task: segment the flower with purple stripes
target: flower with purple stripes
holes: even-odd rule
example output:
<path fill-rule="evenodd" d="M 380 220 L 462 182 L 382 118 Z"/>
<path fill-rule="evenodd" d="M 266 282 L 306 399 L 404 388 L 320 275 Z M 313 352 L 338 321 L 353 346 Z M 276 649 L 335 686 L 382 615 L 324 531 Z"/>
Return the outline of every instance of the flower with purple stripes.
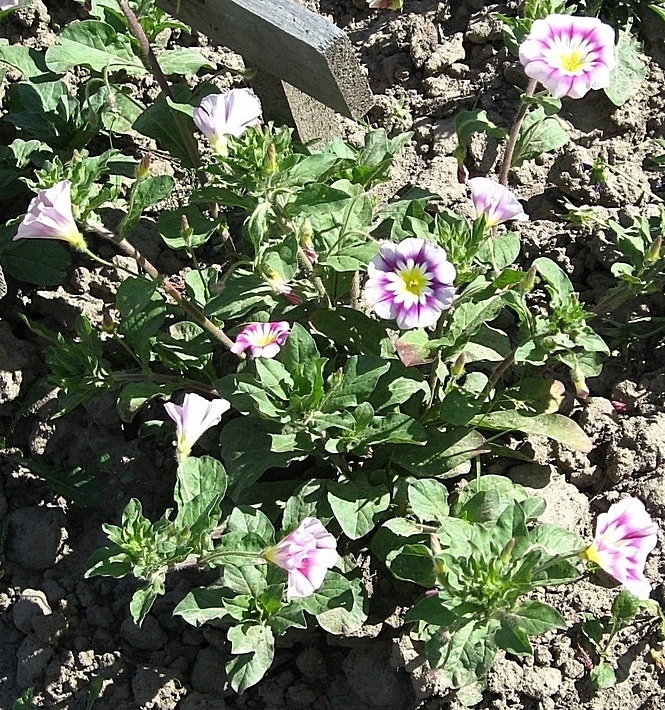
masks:
<path fill-rule="evenodd" d="M 451 307 L 455 294 L 453 283 L 456 276 L 456 270 L 447 260 L 445 251 L 433 242 L 418 238 L 408 238 L 397 244 L 385 241 L 381 246 L 378 254 L 368 265 L 368 279 L 364 291 L 365 300 L 380 318 L 395 319 L 399 328 L 408 329 L 434 325 L 443 311 Z"/>
<path fill-rule="evenodd" d="M 193 111 L 193 119 L 197 127 L 208 139 L 213 150 L 218 154 L 226 155 L 227 149 L 225 135 L 232 135 L 239 138 L 250 126 L 258 124 L 261 118 L 262 109 L 260 100 L 252 90 L 247 88 L 237 88 L 223 94 L 210 94 L 202 99 L 199 106 Z"/>
<path fill-rule="evenodd" d="M 274 358 L 286 341 L 290 332 L 290 323 L 283 321 L 278 322 L 263 322 L 251 323 L 244 327 L 237 337 L 230 351 L 239 355 L 249 348 L 253 357 Z"/>
<path fill-rule="evenodd" d="M 519 48 L 519 57 L 527 76 L 540 82 L 556 98 L 564 97 L 581 98 L 591 89 L 602 89 L 610 84 L 610 73 L 616 65 L 614 29 L 596 18 L 554 14 L 534 22 L 529 33 Z"/>
<path fill-rule="evenodd" d="M 177 444 L 177 457 L 180 462 L 188 457 L 193 446 L 206 431 L 220 422 L 223 414 L 230 409 L 230 403 L 221 397 L 209 400 L 195 393 L 186 393 L 181 406 L 169 401 L 164 406 L 167 413 L 176 424 Z"/>
<path fill-rule="evenodd" d="M 622 584 L 632 594 L 641 599 L 648 599 L 652 586 L 643 574 L 647 556 L 656 546 L 658 529 L 646 510 L 644 505 L 638 498 L 626 498 L 610 506 L 609 510 L 598 517 L 594 542 L 585 551 L 586 558 L 595 563 Z"/>
<path fill-rule="evenodd" d="M 78 229 L 73 216 L 71 196 L 71 181 L 63 180 L 49 188 L 40 190 L 36 197 L 30 202 L 27 213 L 20 224 L 13 241 L 24 239 L 52 239 L 64 241 L 74 248 L 83 251 L 87 249 L 85 241 Z"/>
<path fill-rule="evenodd" d="M 526 221 L 530 218 L 524 211 L 521 204 L 511 190 L 495 181 L 484 177 L 477 177 L 469 180 L 468 183 L 477 218 L 485 214 L 485 228 L 491 228 L 505 222 L 513 220 Z"/>

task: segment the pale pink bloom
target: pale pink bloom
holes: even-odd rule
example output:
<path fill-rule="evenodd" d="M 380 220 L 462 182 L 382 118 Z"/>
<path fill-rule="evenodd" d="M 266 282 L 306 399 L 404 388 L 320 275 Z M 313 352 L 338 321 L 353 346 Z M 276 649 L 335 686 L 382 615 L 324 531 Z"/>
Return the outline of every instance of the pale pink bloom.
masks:
<path fill-rule="evenodd" d="M 484 214 L 487 228 L 491 228 L 505 222 L 513 220 L 520 221 L 528 221 L 529 217 L 524 211 L 521 204 L 511 190 L 495 181 L 484 177 L 476 177 L 467 181 L 471 191 L 471 195 L 477 218 Z"/>
<path fill-rule="evenodd" d="M 599 515 L 593 544 L 585 550 L 586 557 L 600 567 L 625 586 L 630 593 L 641 599 L 648 599 L 652 586 L 643 574 L 647 556 L 657 544 L 657 526 L 650 517 L 641 501 L 635 498 L 626 498 L 612 505 L 607 512 Z"/>
<path fill-rule="evenodd" d="M 403 0 L 367 0 L 369 8 L 374 9 L 380 9 L 401 10 L 403 7 Z"/>
<path fill-rule="evenodd" d="M 166 411 L 176 424 L 177 444 L 177 455 L 179 460 L 185 459 L 190 453 L 192 448 L 199 438 L 209 429 L 219 424 L 224 413 L 229 410 L 230 404 L 227 400 L 220 398 L 209 400 L 195 393 L 187 393 L 184 397 L 182 406 L 169 402 L 164 405 Z"/>
<path fill-rule="evenodd" d="M 247 324 L 237 336 L 234 344 L 231 348 L 231 352 L 239 355 L 250 347 L 252 357 L 274 358 L 286 341 L 290 332 L 290 324 L 284 320 L 279 322 L 260 322 Z"/>
<path fill-rule="evenodd" d="M 25 239 L 52 239 L 65 241 L 75 248 L 85 250 L 86 244 L 75 223 L 72 212 L 71 195 L 71 182 L 66 180 L 58 183 L 50 188 L 41 190 L 29 204 L 28 211 L 19 226 L 14 240 Z"/>
<path fill-rule="evenodd" d="M 0 11 L 10 10 L 11 9 L 18 8 L 23 2 L 23 0 L 0 0 Z"/>
<path fill-rule="evenodd" d="M 613 407 L 617 413 L 625 413 L 628 409 L 628 404 L 625 402 L 617 400 L 611 400 L 610 402 Z"/>
<path fill-rule="evenodd" d="M 528 35 L 519 48 L 519 58 L 527 75 L 543 84 L 555 98 L 565 97 L 581 98 L 591 89 L 602 89 L 609 85 L 611 72 L 616 65 L 615 46 L 615 34 L 613 28 L 596 18 L 554 14 L 534 22 Z"/>
<path fill-rule="evenodd" d="M 197 127 L 209 140 L 212 149 L 221 154 L 226 154 L 226 135 L 232 135 L 239 138 L 250 126 L 260 124 L 262 109 L 260 100 L 252 90 L 247 88 L 237 88 L 223 94 L 211 94 L 202 99 L 198 108 L 194 109 L 193 119 Z"/>
<path fill-rule="evenodd" d="M 399 328 L 408 329 L 419 327 L 424 328 L 435 324 L 443 311 L 451 307 L 455 294 L 454 282 L 457 270 L 447 260 L 446 251 L 433 242 L 414 237 L 405 239 L 399 243 L 383 242 L 376 257 L 368 264 L 368 278 L 364 291 L 365 300 L 381 319 L 395 319 Z"/>
<path fill-rule="evenodd" d="M 264 551 L 263 558 L 287 571 L 287 595 L 288 599 L 306 597 L 312 594 L 323 584 L 327 571 L 337 563 L 336 539 L 316 517 L 306 517 L 296 529 L 285 537 L 275 546 Z"/>

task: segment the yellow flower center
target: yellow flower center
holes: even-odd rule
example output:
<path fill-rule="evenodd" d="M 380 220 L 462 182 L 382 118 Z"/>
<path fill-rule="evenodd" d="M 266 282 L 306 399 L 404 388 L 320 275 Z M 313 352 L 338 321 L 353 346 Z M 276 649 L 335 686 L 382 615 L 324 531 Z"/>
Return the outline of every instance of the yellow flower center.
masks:
<path fill-rule="evenodd" d="M 399 274 L 399 275 L 403 282 L 405 291 L 417 297 L 420 296 L 423 290 L 429 283 L 429 279 L 425 276 L 421 267 L 415 265 L 410 268 L 403 269 Z"/>
<path fill-rule="evenodd" d="M 561 52 L 559 60 L 559 65 L 562 70 L 572 74 L 577 72 L 584 68 L 587 56 L 576 47 L 571 47 Z"/>
<path fill-rule="evenodd" d="M 601 561 L 598 555 L 594 544 L 590 545 L 582 554 L 590 561 L 601 567 Z"/>
<path fill-rule="evenodd" d="M 276 341 L 276 335 L 268 329 L 262 330 L 253 339 L 253 345 L 257 347 L 264 347 Z"/>

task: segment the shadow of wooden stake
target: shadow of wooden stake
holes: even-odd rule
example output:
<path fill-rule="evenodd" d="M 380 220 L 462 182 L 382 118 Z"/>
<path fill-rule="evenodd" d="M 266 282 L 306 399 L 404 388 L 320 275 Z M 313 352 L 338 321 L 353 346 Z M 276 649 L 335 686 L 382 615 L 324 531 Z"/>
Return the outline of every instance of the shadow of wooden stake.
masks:
<path fill-rule="evenodd" d="M 171 14 L 207 36 L 216 44 L 227 47 L 240 54 L 248 64 L 258 67 L 258 76 L 252 83 L 263 104 L 265 117 L 293 125 L 302 142 L 318 138 L 326 139 L 334 136 L 335 128 L 332 111 L 354 119 L 363 115 L 374 105 L 373 97 L 349 39 L 343 31 L 320 16 L 304 8 L 293 0 L 158 0 L 157 4 Z"/>

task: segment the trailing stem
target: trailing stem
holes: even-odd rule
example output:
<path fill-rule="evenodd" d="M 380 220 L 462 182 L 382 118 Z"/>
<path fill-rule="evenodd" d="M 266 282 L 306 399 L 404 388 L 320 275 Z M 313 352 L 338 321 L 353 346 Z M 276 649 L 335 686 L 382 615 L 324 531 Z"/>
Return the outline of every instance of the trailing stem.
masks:
<path fill-rule="evenodd" d="M 511 128 L 507 143 L 505 149 L 499 177 L 500 184 L 506 186 L 515 148 L 518 140 L 521 125 L 528 109 L 528 104 L 524 99 L 533 96 L 537 83 L 536 79 L 530 79 L 528 86 L 522 99 L 522 103 Z"/>
<path fill-rule="evenodd" d="M 226 348 L 230 350 L 234 342 L 217 326 L 209 320 L 199 308 L 177 290 L 174 285 L 155 268 L 153 264 L 149 261 L 132 245 L 125 239 L 117 236 L 98 223 L 89 222 L 87 226 L 96 233 L 114 244 L 123 252 L 135 260 L 143 270 L 159 282 L 166 293 L 172 297 L 194 320 Z"/>
<path fill-rule="evenodd" d="M 125 0 L 118 0 L 119 5 L 126 19 L 131 32 L 138 42 L 144 61 L 160 87 L 164 95 L 174 101 L 174 96 L 169 83 L 159 64 L 158 60 L 142 27 L 136 15 Z M 201 164 L 197 146 L 193 136 L 184 122 L 183 117 L 178 111 L 171 109 L 179 133 L 193 167 L 197 170 Z"/>

